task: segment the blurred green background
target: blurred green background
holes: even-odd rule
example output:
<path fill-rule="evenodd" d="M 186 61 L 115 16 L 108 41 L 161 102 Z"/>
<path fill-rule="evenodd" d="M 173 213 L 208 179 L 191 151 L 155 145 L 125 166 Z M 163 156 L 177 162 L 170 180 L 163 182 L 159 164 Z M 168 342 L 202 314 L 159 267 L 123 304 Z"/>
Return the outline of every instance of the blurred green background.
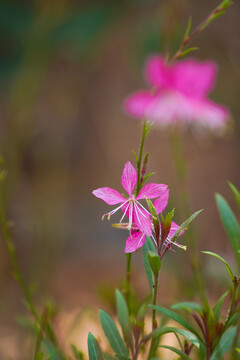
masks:
<path fill-rule="evenodd" d="M 127 94 L 145 85 L 142 73 L 142 67 L 147 56 L 152 52 L 173 53 L 181 42 L 189 15 L 195 27 L 218 4 L 218 0 L 127 0 L 117 1 L 37 0 L 27 1 L 0 0 L 0 150 L 8 174 L 4 186 L 4 201 L 8 219 L 13 223 L 12 232 L 24 278 L 35 287 L 37 302 L 50 294 L 62 309 L 73 309 L 77 307 L 96 303 L 95 290 L 100 282 L 116 284 L 123 275 L 125 264 L 124 247 L 127 234 L 113 229 L 107 221 L 101 223 L 101 216 L 110 207 L 91 195 L 92 189 L 103 186 L 108 186 L 121 190 L 120 177 L 124 164 L 129 159 L 134 162 L 131 149 L 137 150 L 141 129 L 139 121 L 131 119 L 122 111 L 122 103 Z M 201 50 L 194 56 L 203 59 L 213 59 L 219 66 L 217 85 L 210 98 L 225 104 L 231 109 L 233 121 L 224 137 L 215 137 L 202 131 L 198 133 L 189 131 L 184 134 L 185 151 L 189 169 L 188 178 L 193 210 L 205 208 L 196 225 L 199 249 L 216 251 L 231 260 L 233 256 L 218 216 L 214 200 L 214 192 L 221 192 L 234 208 L 234 201 L 226 182 L 230 179 L 239 189 L 240 179 L 239 161 L 240 133 L 239 121 L 240 71 L 240 3 L 236 2 L 225 15 L 216 21 L 193 42 Z M 13 278 L 5 245 L 0 241 L 0 354 L 2 358 L 24 354 L 19 325 L 15 323 L 15 315 L 23 311 L 20 292 Z M 170 206 L 176 207 L 176 221 L 182 217 L 177 208 L 177 194 L 180 190 L 174 174 L 169 144 L 169 132 L 153 127 L 146 145 L 146 150 L 150 151 L 149 171 L 157 172 L 152 181 L 169 184 L 170 190 Z M 162 297 L 163 301 L 183 299 L 189 295 L 187 289 L 180 287 L 175 277 L 181 268 L 182 279 L 192 277 L 186 254 L 179 250 L 169 256 L 165 265 L 165 277 L 162 281 L 169 288 Z M 220 265 L 211 264 L 210 259 L 204 259 L 204 269 L 212 296 L 220 292 L 225 274 Z M 140 291 L 145 292 L 146 280 L 143 273 L 140 253 L 134 256 L 136 271 L 135 280 Z"/>

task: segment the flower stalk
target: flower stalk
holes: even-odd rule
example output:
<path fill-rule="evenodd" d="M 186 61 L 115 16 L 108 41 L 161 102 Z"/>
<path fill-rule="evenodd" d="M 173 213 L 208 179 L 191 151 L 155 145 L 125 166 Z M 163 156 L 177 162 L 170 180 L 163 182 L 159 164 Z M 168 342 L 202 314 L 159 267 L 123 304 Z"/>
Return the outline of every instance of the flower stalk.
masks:
<path fill-rule="evenodd" d="M 190 196 L 187 183 L 187 164 L 185 158 L 183 145 L 180 133 L 175 132 L 170 133 L 170 143 L 172 154 L 174 169 L 177 178 L 181 187 L 181 191 L 179 193 L 179 202 L 182 209 L 183 218 L 189 217 L 191 213 L 190 204 Z M 203 303 L 206 301 L 206 290 L 204 284 L 203 276 L 200 263 L 200 259 L 198 255 L 197 249 L 197 245 L 196 234 L 192 226 L 186 234 L 188 238 L 190 246 L 190 251 L 188 252 L 194 275 L 194 281 L 199 291 L 200 298 Z"/>

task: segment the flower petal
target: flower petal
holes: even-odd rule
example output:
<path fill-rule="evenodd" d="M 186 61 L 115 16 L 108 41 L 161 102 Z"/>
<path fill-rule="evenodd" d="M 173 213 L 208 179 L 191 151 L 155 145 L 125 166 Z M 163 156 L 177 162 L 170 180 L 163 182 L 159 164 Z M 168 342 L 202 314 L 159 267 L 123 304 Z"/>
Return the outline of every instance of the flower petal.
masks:
<path fill-rule="evenodd" d="M 191 59 L 187 59 L 177 63 L 177 64 L 172 67 L 172 73 L 174 88 L 181 93 L 193 97 L 205 97 L 209 91 L 213 88 L 216 74 L 217 67 L 215 63 L 209 61 L 203 62 L 199 62 L 195 60 Z"/>
<path fill-rule="evenodd" d="M 158 214 L 159 214 L 164 211 L 168 203 L 169 195 L 169 189 L 167 188 L 166 190 L 162 192 L 162 193 L 154 202 L 154 207 L 155 207 Z"/>
<path fill-rule="evenodd" d="M 134 203 L 133 214 L 133 216 L 134 222 L 139 230 L 144 233 L 148 236 L 152 236 L 152 232 L 151 221 L 148 213 L 139 207 L 137 203 Z"/>
<path fill-rule="evenodd" d="M 214 103 L 206 99 L 197 99 L 189 97 L 173 91 L 167 91 L 158 95 L 146 109 L 146 116 L 149 120 L 165 125 L 180 121 L 187 122 L 198 123 L 211 128 L 222 128 L 228 118 L 229 114 L 228 110 L 222 106 Z"/>
<path fill-rule="evenodd" d="M 136 231 L 138 232 L 134 232 L 127 238 L 126 243 L 125 249 L 125 253 L 131 253 L 135 251 L 139 248 L 143 246 L 146 238 L 146 237 L 147 236 L 140 231 Z"/>
<path fill-rule="evenodd" d="M 145 66 L 145 75 L 146 79 L 151 86 L 157 86 L 158 89 L 165 88 L 163 87 L 168 87 L 170 84 L 171 80 L 169 75 L 170 75 L 169 67 L 165 64 L 164 60 L 161 56 L 157 55 L 153 55 L 147 59 Z"/>
<path fill-rule="evenodd" d="M 137 174 L 136 170 L 130 162 L 129 160 L 125 165 L 125 167 L 124 167 L 121 179 L 121 183 L 124 189 L 126 190 L 130 197 L 132 196 L 132 192 L 137 180 Z"/>
<path fill-rule="evenodd" d="M 97 197 L 105 201 L 107 204 L 112 205 L 125 202 L 126 200 L 119 192 L 111 188 L 107 187 L 102 187 L 104 188 L 99 188 L 93 191 L 92 193 Z"/>
<path fill-rule="evenodd" d="M 149 199 L 158 198 L 156 197 L 162 196 L 165 191 L 166 193 L 166 191 L 168 187 L 167 185 L 163 184 L 150 183 L 144 186 L 143 187 L 136 198 L 137 200 L 141 199 L 145 199 L 146 197 Z"/>
<path fill-rule="evenodd" d="M 154 99 L 154 95 L 150 93 L 152 92 L 145 90 L 147 91 L 142 90 L 134 93 L 128 97 L 125 101 L 124 106 L 124 110 L 130 115 L 137 118 L 144 119 L 146 115 L 146 109 L 152 101 Z"/>

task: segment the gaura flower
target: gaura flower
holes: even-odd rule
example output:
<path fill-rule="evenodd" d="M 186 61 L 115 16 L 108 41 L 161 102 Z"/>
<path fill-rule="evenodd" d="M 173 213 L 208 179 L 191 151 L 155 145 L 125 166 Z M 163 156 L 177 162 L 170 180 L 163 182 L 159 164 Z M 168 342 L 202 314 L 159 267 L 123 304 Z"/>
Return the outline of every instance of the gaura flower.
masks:
<path fill-rule="evenodd" d="M 125 110 L 132 116 L 141 119 L 146 119 L 163 125 L 167 125 L 181 121 L 188 123 L 198 123 L 211 128 L 218 128 L 223 126 L 227 120 L 229 115 L 228 111 L 224 106 L 216 104 L 207 98 L 208 94 L 214 86 L 216 74 L 216 65 L 209 61 L 201 62 L 191 59 L 182 60 L 173 65 L 167 64 L 161 56 L 153 55 L 147 61 L 145 67 L 145 76 L 148 83 L 152 88 L 148 90 L 141 90 L 134 93 L 127 98 L 124 105 Z"/>
<path fill-rule="evenodd" d="M 125 253 L 131 253 L 142 247 L 144 245 L 146 238 L 146 234 L 142 233 L 144 232 L 134 230 L 131 235 L 127 238 L 126 243 L 125 249 Z M 170 248 L 172 244 L 176 245 L 176 246 L 185 250 L 186 250 L 186 246 L 179 244 L 175 241 L 173 243 L 172 238 L 179 227 L 174 221 L 173 223 L 172 221 L 170 230 L 166 239 L 163 245 L 166 247 Z M 152 234 L 153 241 L 155 242 L 154 236 Z M 181 232 L 179 236 L 183 234 L 184 232 L 185 231 Z"/>
<path fill-rule="evenodd" d="M 121 183 L 123 187 L 126 191 L 129 197 L 125 197 L 115 190 L 108 187 L 105 187 L 97 189 L 92 192 L 95 196 L 105 201 L 107 204 L 112 205 L 121 204 L 113 210 L 103 216 L 103 219 L 106 215 L 109 218 L 121 208 L 123 212 L 120 222 L 120 224 L 127 214 L 129 220 L 127 227 L 130 232 L 134 223 L 137 228 L 145 234 L 151 237 L 152 231 L 151 222 L 150 218 L 150 214 L 139 201 L 139 200 L 147 198 L 150 199 L 158 198 L 162 198 L 161 207 L 165 208 L 167 206 L 168 198 L 168 189 L 167 185 L 161 184 L 151 183 L 146 185 L 142 188 L 137 196 L 133 195 L 133 190 L 136 184 L 137 180 L 137 174 L 136 170 L 129 161 L 125 165 L 122 175 L 121 179 Z"/>

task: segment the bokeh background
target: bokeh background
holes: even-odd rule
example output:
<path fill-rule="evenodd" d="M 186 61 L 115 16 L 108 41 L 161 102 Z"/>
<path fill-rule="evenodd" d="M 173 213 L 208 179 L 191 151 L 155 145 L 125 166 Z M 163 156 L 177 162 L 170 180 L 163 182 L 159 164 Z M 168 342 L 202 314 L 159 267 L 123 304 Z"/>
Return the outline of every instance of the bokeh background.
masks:
<path fill-rule="evenodd" d="M 194 27 L 218 4 L 218 0 L 124 0 L 120 1 L 32 0 L 0 0 L 0 150 L 8 173 L 4 186 L 4 204 L 8 218 L 12 223 L 12 234 L 25 280 L 35 288 L 37 303 L 50 299 L 57 304 L 62 324 L 67 317 L 86 306 L 92 305 L 94 312 L 101 301 L 95 290 L 110 298 L 108 285 L 118 285 L 124 273 L 125 265 L 124 249 L 126 233 L 113 229 L 107 221 L 101 222 L 101 216 L 109 209 L 106 204 L 92 196 L 92 190 L 103 185 L 121 190 L 120 177 L 125 161 L 134 161 L 131 149 L 137 150 L 141 131 L 141 122 L 128 117 L 122 110 L 122 103 L 127 94 L 146 85 L 141 72 L 146 56 L 154 52 L 173 54 L 181 42 L 188 18 L 191 14 Z M 221 192 L 235 208 L 234 200 L 228 187 L 227 179 L 239 187 L 240 181 L 240 128 L 239 124 L 240 68 L 240 3 L 236 1 L 226 14 L 209 26 L 193 43 L 201 49 L 194 56 L 200 59 L 213 59 L 219 66 L 218 81 L 211 97 L 215 101 L 226 104 L 231 110 L 233 120 L 224 136 L 215 136 L 202 131 L 185 131 L 184 136 L 185 152 L 189 170 L 188 179 L 192 210 L 205 209 L 196 223 L 199 250 L 216 251 L 234 263 L 233 255 L 218 216 L 214 198 L 214 192 Z M 26 312 L 21 301 L 21 294 L 13 278 L 5 244 L 0 241 L 0 358 L 11 356 L 29 358 L 28 348 L 18 315 Z M 147 140 L 146 150 L 150 152 L 149 171 L 156 171 L 153 181 L 169 184 L 170 191 L 170 206 L 176 207 L 176 221 L 182 217 L 177 208 L 178 195 L 181 190 L 174 173 L 169 142 L 169 131 L 154 126 Z M 187 254 L 178 250 L 168 257 L 164 267 L 161 300 L 166 303 L 186 299 L 190 293 L 181 283 L 192 276 Z M 213 299 L 224 289 L 225 272 L 219 264 L 203 258 L 204 273 Z M 138 252 L 134 257 L 136 287 L 142 295 L 147 289 L 141 256 Z M 85 349 L 85 335 L 77 342 Z M 64 325 L 59 325 L 59 333 L 64 334 Z"/>

